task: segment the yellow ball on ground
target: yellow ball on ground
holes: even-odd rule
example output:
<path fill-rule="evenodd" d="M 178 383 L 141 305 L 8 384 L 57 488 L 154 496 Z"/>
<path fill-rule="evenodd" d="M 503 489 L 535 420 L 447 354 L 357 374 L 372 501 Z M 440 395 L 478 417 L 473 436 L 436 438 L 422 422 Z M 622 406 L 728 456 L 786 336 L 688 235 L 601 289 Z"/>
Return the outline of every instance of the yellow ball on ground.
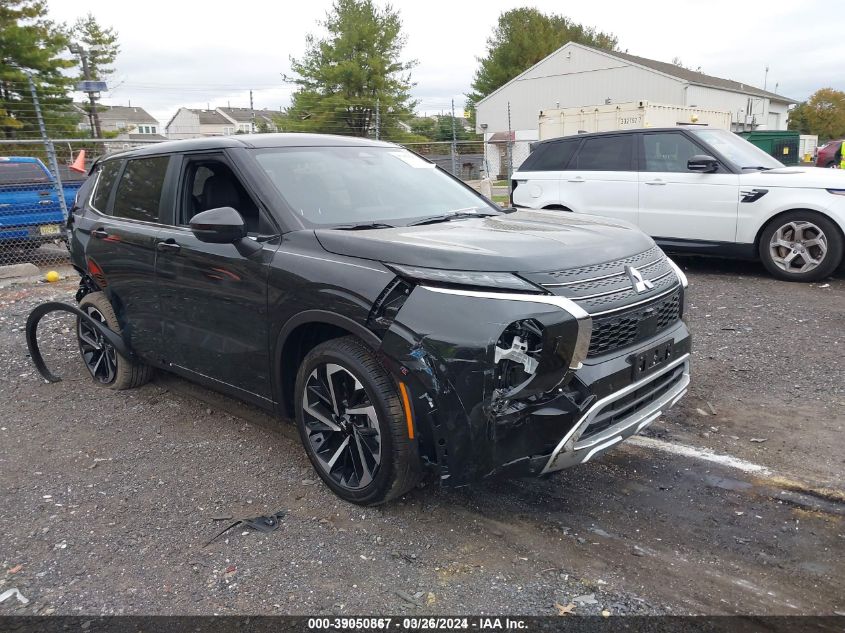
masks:
<path fill-rule="evenodd" d="M 57 271 L 55 271 L 51 270 L 46 273 L 45 277 L 46 281 L 51 282 L 55 282 L 59 281 L 60 277 Z"/>

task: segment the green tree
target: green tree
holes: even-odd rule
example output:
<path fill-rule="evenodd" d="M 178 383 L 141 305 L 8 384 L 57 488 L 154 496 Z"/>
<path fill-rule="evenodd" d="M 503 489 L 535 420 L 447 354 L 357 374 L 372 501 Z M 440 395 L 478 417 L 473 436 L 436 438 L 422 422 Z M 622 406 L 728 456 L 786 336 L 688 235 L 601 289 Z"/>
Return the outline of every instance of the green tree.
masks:
<path fill-rule="evenodd" d="M 797 130 L 803 133 L 818 135 L 820 141 L 845 137 L 845 92 L 829 88 L 822 88 L 814 93 L 809 99 L 792 110 L 790 114 L 789 128 Z"/>
<path fill-rule="evenodd" d="M 472 92 L 468 95 L 468 107 L 474 111 L 474 104 L 500 87 L 568 42 L 574 42 L 614 51 L 618 42 L 616 36 L 576 23 L 564 16 L 556 14 L 545 14 L 534 8 L 518 8 L 501 13 L 494 34 L 488 38 L 486 56 L 478 58 L 479 64 L 472 83 Z"/>
<path fill-rule="evenodd" d="M 336 0 L 321 25 L 328 31 L 327 37 L 319 39 L 310 33 L 306 38 L 306 52 L 301 59 L 290 59 L 297 89 L 292 96 L 292 102 L 281 121 L 281 128 L 290 131 L 314 131 L 361 136 L 373 136 L 378 103 L 381 137 L 399 138 L 398 121 L 410 118 L 416 102 L 412 101 L 410 71 L 417 62 L 401 61 L 400 57 L 406 41 L 399 13 L 389 5 L 379 9 L 372 0 Z"/>
<path fill-rule="evenodd" d="M 0 112 L 0 135 L 6 138 L 21 138 L 38 136 L 39 132 L 27 78 L 27 72 L 32 74 L 49 133 L 58 135 L 75 130 L 76 117 L 71 111 L 68 93 L 72 80 L 62 71 L 73 66 L 75 62 L 61 58 L 67 47 L 67 39 L 63 28 L 47 18 L 47 6 L 45 0 L 0 0 Z"/>
<path fill-rule="evenodd" d="M 789 130 L 797 131 L 801 134 L 811 134 L 809 124 L 806 117 L 807 111 L 807 103 L 806 101 L 799 104 L 791 110 L 789 111 L 788 126 Z"/>
<path fill-rule="evenodd" d="M 74 43 L 79 45 L 87 51 L 89 75 L 92 80 L 106 80 L 115 70 L 113 66 L 120 49 L 117 32 L 111 27 L 104 28 L 97 21 L 93 14 L 89 13 L 83 18 L 79 18 L 68 31 L 68 39 Z"/>

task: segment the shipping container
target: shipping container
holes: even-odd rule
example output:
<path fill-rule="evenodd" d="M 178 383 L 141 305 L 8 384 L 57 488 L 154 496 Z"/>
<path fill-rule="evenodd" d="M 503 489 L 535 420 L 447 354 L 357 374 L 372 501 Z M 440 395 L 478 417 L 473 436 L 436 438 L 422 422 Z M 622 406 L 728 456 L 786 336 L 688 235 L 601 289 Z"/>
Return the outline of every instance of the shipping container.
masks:
<path fill-rule="evenodd" d="M 582 133 L 597 132 L 632 129 L 685 126 L 705 126 L 727 130 L 731 129 L 731 112 L 648 102 L 643 101 L 547 110 L 541 111 L 539 119 L 539 139 L 543 140 Z"/>

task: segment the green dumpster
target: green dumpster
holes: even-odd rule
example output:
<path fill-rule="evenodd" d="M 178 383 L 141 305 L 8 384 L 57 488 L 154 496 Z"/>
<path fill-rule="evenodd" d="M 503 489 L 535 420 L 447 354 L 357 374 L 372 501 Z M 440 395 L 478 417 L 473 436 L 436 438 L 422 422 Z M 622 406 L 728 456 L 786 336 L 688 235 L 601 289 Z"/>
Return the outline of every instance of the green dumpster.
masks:
<path fill-rule="evenodd" d="M 796 165 L 800 162 L 799 149 L 799 131 L 762 130 L 757 131 L 741 132 L 737 134 L 744 138 L 778 160 L 785 165 Z"/>

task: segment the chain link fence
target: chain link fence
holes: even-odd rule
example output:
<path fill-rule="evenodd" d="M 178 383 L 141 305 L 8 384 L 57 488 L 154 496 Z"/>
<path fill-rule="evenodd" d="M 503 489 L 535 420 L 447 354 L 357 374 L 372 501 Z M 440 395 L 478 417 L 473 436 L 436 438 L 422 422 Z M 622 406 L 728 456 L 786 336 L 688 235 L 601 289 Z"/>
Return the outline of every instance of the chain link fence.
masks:
<path fill-rule="evenodd" d="M 113 139 L 49 139 L 45 140 L 18 139 L 14 140 L 0 140 L 0 266 L 28 263 L 46 267 L 68 263 L 67 236 L 67 218 L 78 191 L 87 177 L 87 172 L 93 162 L 101 155 L 139 146 L 145 143 Z"/>

